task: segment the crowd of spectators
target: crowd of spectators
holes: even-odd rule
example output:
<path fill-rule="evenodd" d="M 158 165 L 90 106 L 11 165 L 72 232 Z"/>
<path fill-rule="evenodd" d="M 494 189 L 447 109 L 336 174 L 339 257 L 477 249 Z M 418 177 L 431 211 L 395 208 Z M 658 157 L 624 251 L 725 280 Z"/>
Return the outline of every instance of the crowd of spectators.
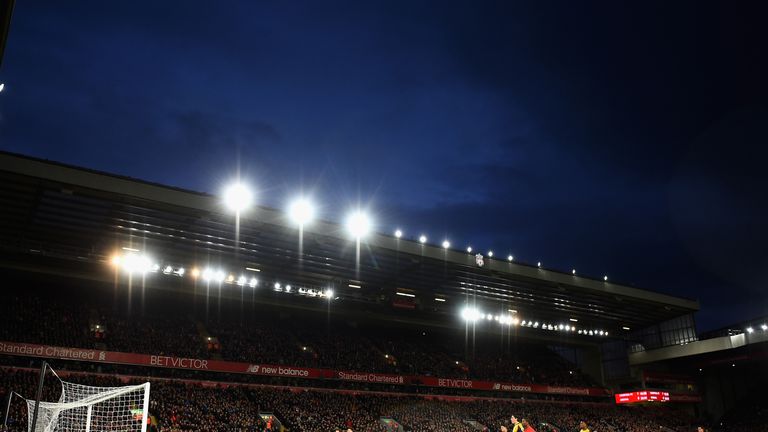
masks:
<path fill-rule="evenodd" d="M 267 313 L 242 314 L 230 313 L 225 305 L 223 314 L 207 319 L 184 304 L 172 305 L 173 313 L 168 313 L 168 308 L 157 304 L 130 315 L 124 305 L 116 307 L 111 302 L 94 300 L 90 303 L 45 300 L 31 296 L 17 296 L 0 303 L 0 340 L 192 358 L 213 358 L 234 361 L 335 369 L 353 371 L 427 375 L 451 378 L 483 379 L 523 383 L 586 386 L 594 383 L 576 367 L 541 345 L 518 343 L 501 352 L 492 342 L 477 346 L 468 354 L 463 344 L 455 344 L 450 336 L 428 334 L 421 337 L 405 337 L 397 332 L 384 329 L 363 331 L 343 321 L 300 319 Z"/>
<path fill-rule="evenodd" d="M 389 417 L 405 431 L 422 432 L 471 432 L 483 427 L 490 431 L 497 431 L 502 426 L 511 426 L 509 420 L 512 415 L 526 419 L 533 425 L 550 424 L 559 431 L 577 431 L 579 422 L 585 421 L 594 432 L 631 432 L 665 430 L 680 432 L 692 430 L 694 421 L 684 413 L 666 406 L 626 408 L 609 404 L 484 400 L 447 401 L 436 397 L 391 396 L 373 393 L 355 393 L 325 390 L 302 390 L 262 386 L 243 386 L 209 383 L 205 385 L 169 380 L 152 380 L 149 413 L 155 421 L 155 428 L 160 431 L 188 432 L 199 431 L 262 431 L 266 425 L 263 416 L 271 415 L 293 432 L 316 432 L 352 429 L 357 432 L 384 432 L 389 427 L 380 418 Z M 0 367 L 0 398 L 6 400 L 9 390 L 30 396 L 36 387 L 37 374 L 32 370 L 20 370 Z M 118 386 L 126 383 L 117 377 L 79 373 L 62 376 L 68 381 L 97 386 Z M 11 405 L 8 431 L 19 432 L 26 430 L 27 412 L 20 399 L 16 398 Z M 55 400 L 59 389 L 52 378 L 46 381 L 44 400 Z"/>

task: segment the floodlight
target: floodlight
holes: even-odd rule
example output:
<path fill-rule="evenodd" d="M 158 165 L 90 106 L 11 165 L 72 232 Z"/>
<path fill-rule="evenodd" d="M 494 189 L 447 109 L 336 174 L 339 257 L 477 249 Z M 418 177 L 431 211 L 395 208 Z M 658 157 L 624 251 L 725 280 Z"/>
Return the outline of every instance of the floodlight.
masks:
<path fill-rule="evenodd" d="M 182 267 L 181 267 L 176 270 L 176 274 L 179 276 L 183 276 L 185 273 L 185 269 Z"/>
<path fill-rule="evenodd" d="M 509 262 L 512 262 L 514 259 L 513 255 L 508 255 L 507 259 L 508 259 Z"/>
<path fill-rule="evenodd" d="M 172 266 L 168 265 L 163 269 L 163 273 L 165 274 L 169 274 L 173 272 L 173 270 Z"/>
<path fill-rule="evenodd" d="M 249 285 L 251 288 L 255 288 L 257 286 L 258 282 L 259 281 L 255 278 L 251 278 Z"/>
<path fill-rule="evenodd" d="M 754 330 L 752 327 L 748 327 L 747 326 L 746 331 L 751 334 L 752 332 L 753 334 Z"/>
<path fill-rule="evenodd" d="M 487 254 L 487 256 L 490 257 L 488 258 L 493 257 L 493 251 L 489 251 Z"/>
<path fill-rule="evenodd" d="M 134 253 L 130 253 L 121 260 L 122 264 L 122 268 L 129 273 L 139 273 L 143 274 L 148 272 L 154 268 L 150 258 L 145 255 L 138 255 Z"/>
<path fill-rule="evenodd" d="M 572 274 L 575 275 L 576 273 L 576 269 L 572 269 Z"/>
<path fill-rule="evenodd" d="M 222 282 L 225 280 L 226 276 L 225 272 L 222 270 L 218 270 L 215 274 L 215 280 L 218 282 Z"/>
<path fill-rule="evenodd" d="M 214 273 L 210 268 L 206 268 L 202 273 L 202 276 L 205 281 L 209 281 L 213 279 L 214 277 Z"/>
<path fill-rule="evenodd" d="M 370 220 L 368 216 L 364 213 L 360 211 L 354 211 L 347 219 L 346 225 L 347 229 L 351 235 L 358 239 L 365 237 L 369 233 L 371 226 Z"/>
<path fill-rule="evenodd" d="M 289 216 L 292 221 L 301 227 L 313 220 L 315 213 L 313 204 L 307 198 L 299 198 L 293 201 L 289 207 Z"/>
<path fill-rule="evenodd" d="M 246 277 L 241 275 L 238 279 L 237 281 L 237 285 L 242 286 L 246 284 L 247 280 L 247 278 Z"/>
<path fill-rule="evenodd" d="M 468 252 L 466 253 L 471 253 L 473 249 L 472 248 L 471 246 L 468 246 L 466 250 Z"/>
<path fill-rule="evenodd" d="M 768 325 L 764 324 L 762 324 L 761 327 L 762 330 L 764 331 L 768 330 Z"/>
<path fill-rule="evenodd" d="M 604 275 L 603 280 L 606 281 L 608 280 L 608 276 L 606 275 Z"/>
<path fill-rule="evenodd" d="M 541 262 L 537 262 L 537 267 L 541 268 L 542 264 Z"/>
<path fill-rule="evenodd" d="M 403 233 L 402 232 L 400 229 L 397 229 L 394 233 L 395 237 L 399 239 L 400 238 L 401 238 Z"/>
<path fill-rule="evenodd" d="M 564 325 L 562 324 L 560 324 L 559 327 L 560 330 L 563 330 L 564 329 Z"/>
<path fill-rule="evenodd" d="M 4 89 L 4 85 L 5 85 L 4 83 L 0 83 L 0 91 L 1 93 Z"/>
<path fill-rule="evenodd" d="M 450 246 L 450 242 L 448 240 L 444 240 L 442 243 L 443 248 L 448 249 Z"/>
<path fill-rule="evenodd" d="M 472 307 L 467 307 L 462 310 L 461 315 L 464 320 L 471 322 L 475 322 L 482 318 L 483 314 L 477 309 Z"/>
<path fill-rule="evenodd" d="M 193 268 L 191 272 L 191 274 L 193 278 L 198 278 L 196 277 L 200 276 L 200 270 L 197 268 Z"/>
<path fill-rule="evenodd" d="M 230 185 L 225 189 L 223 197 L 225 205 L 231 210 L 238 213 L 244 211 L 251 205 L 253 197 L 252 193 L 248 187 L 241 183 L 237 182 Z"/>
<path fill-rule="evenodd" d="M 332 299 L 334 294 L 334 291 L 332 289 L 328 289 L 325 291 L 325 295 L 328 299 Z"/>
<path fill-rule="evenodd" d="M 427 237 L 425 235 L 421 235 L 419 238 L 419 242 L 422 243 L 422 244 L 427 242 Z"/>

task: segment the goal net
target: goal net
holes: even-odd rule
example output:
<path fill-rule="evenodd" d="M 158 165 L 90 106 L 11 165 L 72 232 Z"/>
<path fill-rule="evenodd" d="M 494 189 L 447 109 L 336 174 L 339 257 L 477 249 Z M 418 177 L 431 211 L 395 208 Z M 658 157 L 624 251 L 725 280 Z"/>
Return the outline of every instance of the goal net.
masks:
<path fill-rule="evenodd" d="M 100 387 L 77 384 L 62 380 L 52 371 L 61 384 L 61 393 L 57 402 L 40 402 L 36 424 L 33 431 L 33 419 L 36 403 L 34 399 L 27 399 L 28 432 L 146 432 L 150 383 L 116 387 Z"/>

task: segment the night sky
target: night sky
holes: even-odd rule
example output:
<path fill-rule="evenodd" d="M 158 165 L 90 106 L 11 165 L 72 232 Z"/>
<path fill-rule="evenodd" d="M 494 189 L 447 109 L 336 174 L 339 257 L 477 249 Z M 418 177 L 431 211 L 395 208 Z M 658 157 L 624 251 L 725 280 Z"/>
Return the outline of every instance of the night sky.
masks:
<path fill-rule="evenodd" d="M 704 330 L 768 314 L 768 24 L 768 9 L 745 2 L 557 2 L 318 2 L 102 1 L 18 1 L 0 74 L 0 149 L 215 194 L 238 170 L 257 188 L 259 203 L 279 208 L 301 191 L 314 197 L 325 219 L 340 220 L 345 209 L 360 204 L 371 209 L 382 233 L 401 227 L 410 238 L 425 233 L 433 244 L 447 238 L 457 247 L 471 246 L 551 268 L 600 277 L 700 300 L 699 327 Z"/>

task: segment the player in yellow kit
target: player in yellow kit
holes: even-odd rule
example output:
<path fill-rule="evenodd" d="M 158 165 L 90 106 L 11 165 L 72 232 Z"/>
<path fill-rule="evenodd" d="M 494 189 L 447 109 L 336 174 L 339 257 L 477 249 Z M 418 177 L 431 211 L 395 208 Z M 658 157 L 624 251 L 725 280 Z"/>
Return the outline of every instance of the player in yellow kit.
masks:
<path fill-rule="evenodd" d="M 590 432 L 590 429 L 589 429 L 584 421 L 581 421 L 579 425 L 580 431 L 581 432 Z"/>
<path fill-rule="evenodd" d="M 512 430 L 510 431 L 505 427 L 507 426 L 501 426 L 500 430 L 502 431 L 500 432 L 523 432 L 524 428 L 522 424 L 517 420 L 515 416 L 511 416 L 511 418 Z"/>

